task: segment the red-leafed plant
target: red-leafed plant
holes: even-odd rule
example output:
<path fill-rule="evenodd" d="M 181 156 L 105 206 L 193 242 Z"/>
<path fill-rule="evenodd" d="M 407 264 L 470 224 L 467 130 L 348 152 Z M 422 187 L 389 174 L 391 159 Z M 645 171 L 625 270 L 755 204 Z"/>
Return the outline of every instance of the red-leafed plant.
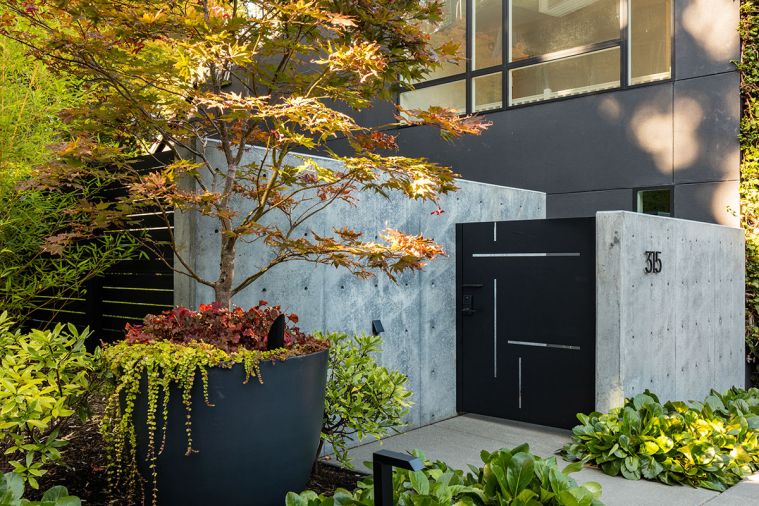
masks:
<path fill-rule="evenodd" d="M 136 343 L 152 343 L 158 341 L 169 341 L 177 343 L 203 342 L 228 352 L 234 352 L 241 348 L 252 350 L 266 350 L 268 333 L 275 319 L 283 313 L 280 306 L 269 306 L 267 301 L 261 300 L 259 304 L 247 310 L 237 307 L 229 309 L 218 303 L 200 305 L 198 312 L 184 307 L 177 307 L 157 315 L 149 315 L 145 317 L 143 325 L 127 325 L 126 341 L 131 344 Z M 293 324 L 298 322 L 297 314 L 284 314 L 291 325 L 285 325 L 284 339 L 286 348 L 298 344 L 304 344 L 312 339 Z"/>

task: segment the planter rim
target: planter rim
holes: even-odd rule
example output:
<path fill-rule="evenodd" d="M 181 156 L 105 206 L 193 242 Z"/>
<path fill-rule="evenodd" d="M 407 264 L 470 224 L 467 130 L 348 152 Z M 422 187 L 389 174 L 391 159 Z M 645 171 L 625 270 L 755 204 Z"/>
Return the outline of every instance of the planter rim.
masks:
<path fill-rule="evenodd" d="M 304 359 L 312 356 L 327 352 L 329 351 L 329 348 L 325 348 L 325 349 L 301 355 L 297 355 L 288 357 L 284 360 L 272 359 L 262 359 L 260 363 L 262 364 L 267 363 L 283 363 L 288 362 L 292 360 Z M 219 366 L 213 366 L 209 368 L 216 368 Z M 270 351 L 276 351 L 274 350 L 267 350 Z M 241 364 L 234 364 L 237 365 L 243 365 Z"/>
<path fill-rule="evenodd" d="M 267 362 L 285 362 L 296 359 L 300 359 L 305 358 L 322 353 L 329 351 L 330 347 L 328 347 L 321 350 L 316 351 L 305 354 L 289 356 L 284 360 L 270 359 L 266 359 L 262 360 L 262 363 Z M 275 351 L 282 348 L 276 348 L 273 350 L 262 350 L 263 352 L 270 351 Z M 225 352 L 228 354 L 230 352 Z M 214 368 L 215 366 L 210 367 Z"/>

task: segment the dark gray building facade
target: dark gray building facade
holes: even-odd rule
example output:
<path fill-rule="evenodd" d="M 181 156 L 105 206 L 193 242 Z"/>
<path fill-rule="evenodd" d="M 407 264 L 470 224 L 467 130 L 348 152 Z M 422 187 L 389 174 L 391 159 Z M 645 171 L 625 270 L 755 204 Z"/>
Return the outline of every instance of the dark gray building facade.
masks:
<path fill-rule="evenodd" d="M 588 217 L 600 210 L 646 210 L 645 190 L 664 200 L 664 213 L 680 218 L 734 225 L 738 223 L 739 148 L 738 133 L 740 114 L 739 76 L 732 62 L 739 58 L 739 1 L 731 0 L 489 0 L 498 3 L 498 36 L 491 37 L 508 56 L 484 69 L 476 69 L 477 39 L 483 17 L 475 17 L 487 0 L 447 2 L 464 20 L 466 63 L 444 77 L 416 86 L 425 96 L 405 100 L 413 105 L 434 105 L 437 90 L 444 94 L 443 105 L 452 106 L 451 93 L 461 94 L 461 112 L 477 112 L 493 124 L 483 135 L 446 142 L 433 128 L 413 126 L 398 129 L 401 154 L 425 157 L 451 167 L 465 179 L 547 192 L 548 217 Z M 606 40 L 575 23 L 565 45 L 580 44 L 577 48 L 557 46 L 530 53 L 529 43 L 514 42 L 520 19 L 546 19 L 548 24 L 589 11 L 597 3 L 620 2 L 614 21 L 622 26 L 618 40 Z M 549 79 L 556 63 L 610 52 L 619 76 L 613 86 L 583 86 L 594 81 L 567 84 L 578 92 L 563 95 L 550 89 Z M 646 37 L 658 38 L 657 55 L 665 51 L 670 59 L 664 73 L 636 80 L 635 51 L 645 52 L 646 48 L 634 49 Z M 500 103 L 483 108 L 474 88 L 482 77 L 503 83 L 495 94 Z M 367 124 L 381 124 L 392 121 L 393 109 L 388 105 L 359 112 L 359 119 Z M 547 87 L 544 96 L 515 99 L 520 87 Z M 547 31 L 534 37 L 543 43 L 563 27 L 541 26 L 538 22 L 534 29 Z M 537 85 L 517 73 L 533 67 L 542 74 Z M 659 5 L 646 15 L 657 19 L 645 26 L 637 9 L 646 9 L 645 3 Z M 667 33 L 648 34 L 663 17 Z M 585 68 L 589 74 L 598 72 L 594 67 L 575 63 L 573 72 Z M 609 21 L 605 16 L 597 24 Z"/>

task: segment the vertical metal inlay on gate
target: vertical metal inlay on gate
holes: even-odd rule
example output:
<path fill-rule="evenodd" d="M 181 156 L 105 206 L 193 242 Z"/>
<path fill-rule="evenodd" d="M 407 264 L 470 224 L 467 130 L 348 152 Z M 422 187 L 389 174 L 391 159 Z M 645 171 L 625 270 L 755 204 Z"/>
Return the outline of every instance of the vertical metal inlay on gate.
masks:
<path fill-rule="evenodd" d="M 518 408 L 522 410 L 522 358 L 521 355 L 518 359 Z"/>
<path fill-rule="evenodd" d="M 497 298 L 497 278 L 493 278 L 493 283 L 494 292 L 493 327 L 493 374 L 494 378 L 497 378 L 497 315 L 498 311 Z"/>

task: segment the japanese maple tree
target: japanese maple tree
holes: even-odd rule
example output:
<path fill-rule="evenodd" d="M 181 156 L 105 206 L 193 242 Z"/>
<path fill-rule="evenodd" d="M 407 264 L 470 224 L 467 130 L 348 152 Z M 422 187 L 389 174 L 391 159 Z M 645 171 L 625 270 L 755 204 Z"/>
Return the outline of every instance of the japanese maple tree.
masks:
<path fill-rule="evenodd" d="M 487 125 L 479 120 L 436 107 L 426 111 L 398 111 L 394 124 L 377 127 L 362 126 L 350 112 L 392 99 L 404 83 L 414 82 L 457 52 L 454 43 L 433 47 L 423 27 L 442 21 L 441 4 L 423 0 L 134 1 L 76 0 L 3 0 L 2 33 L 18 41 L 52 69 L 64 71 L 82 80 L 90 100 L 64 114 L 75 139 L 59 147 L 57 161 L 39 170 L 39 180 L 48 185 L 82 172 L 117 167 L 118 175 L 130 189 L 130 196 L 97 211 L 136 213 L 142 205 L 196 212 L 219 223 L 219 271 L 212 280 L 201 275 L 175 245 L 176 269 L 214 290 L 216 302 L 229 307 L 232 297 L 276 265 L 295 259 L 344 267 L 361 277 L 380 271 L 393 278 L 401 271 L 419 269 L 429 260 L 443 252 L 431 239 L 388 229 L 381 234 L 382 241 L 367 240 L 349 226 L 324 234 L 294 234 L 309 218 L 338 201 L 356 204 L 359 192 L 400 193 L 409 198 L 433 201 L 455 188 L 453 170 L 427 160 L 397 155 L 396 137 L 385 130 L 399 122 L 435 125 L 446 138 L 480 133 Z M 175 151 L 175 162 L 150 174 L 136 174 L 125 161 L 136 153 L 148 151 L 151 142 Z M 253 274 L 237 280 L 235 276 L 236 254 L 242 240 L 270 248 L 270 256 Z M 326 165 L 314 158 L 288 156 L 295 152 L 318 152 L 342 163 Z M 264 149 L 260 163 L 244 163 L 251 145 Z M 225 162 L 221 168 L 212 163 L 209 150 L 221 150 Z M 338 154 L 330 141 L 342 139 L 349 149 Z M 17 28 L 21 17 L 36 28 L 32 31 Z"/>

